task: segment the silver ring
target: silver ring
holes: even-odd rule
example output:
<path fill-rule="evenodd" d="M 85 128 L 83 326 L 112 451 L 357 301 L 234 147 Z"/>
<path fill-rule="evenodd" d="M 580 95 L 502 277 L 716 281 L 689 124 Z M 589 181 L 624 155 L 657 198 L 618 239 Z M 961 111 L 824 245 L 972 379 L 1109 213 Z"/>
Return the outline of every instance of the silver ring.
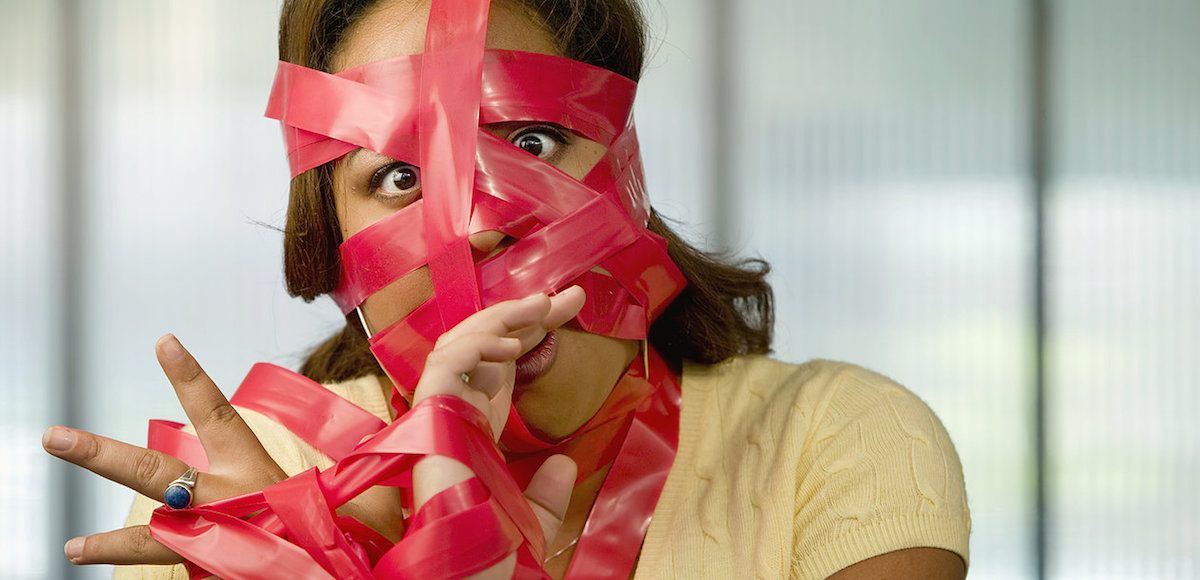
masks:
<path fill-rule="evenodd" d="M 467 373 L 461 373 L 460 376 L 461 381 L 466 385 L 470 385 L 471 376 Z"/>
<path fill-rule="evenodd" d="M 195 467 L 189 467 L 180 477 L 172 481 L 167 487 L 164 492 L 164 503 L 168 506 L 174 509 L 183 509 L 191 506 L 194 495 L 194 488 L 196 484 L 198 472 Z"/>

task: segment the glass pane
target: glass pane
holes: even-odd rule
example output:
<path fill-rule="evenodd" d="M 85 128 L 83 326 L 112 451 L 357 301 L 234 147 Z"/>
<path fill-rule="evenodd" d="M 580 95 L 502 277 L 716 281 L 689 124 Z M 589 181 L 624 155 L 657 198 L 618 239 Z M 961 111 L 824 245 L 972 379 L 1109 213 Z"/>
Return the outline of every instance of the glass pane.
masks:
<path fill-rule="evenodd" d="M 1057 578 L 1194 578 L 1200 575 L 1200 502 L 1195 491 L 1200 477 L 1200 426 L 1194 416 L 1200 405 L 1200 239 L 1200 79 L 1199 3 L 1189 0 L 1136 3 L 1111 0 L 1063 0 L 1056 13 L 1054 130 L 1056 179 L 1052 192 L 1050 277 L 1051 385 L 1049 408 L 1055 418 L 1049 438 L 1051 498 L 1050 576 Z"/>
<path fill-rule="evenodd" d="M 772 261 L 778 306 L 778 356 L 795 362 L 819 357 L 852 361 L 889 375 L 925 399 L 946 424 L 963 461 L 974 522 L 971 571 L 972 578 L 1025 578 L 1032 573 L 1031 308 L 1031 223 L 1026 167 L 1026 15 L 1023 2 L 832 2 L 781 0 L 737 4 L 737 68 L 728 82 L 735 93 L 738 138 L 727 150 L 736 160 L 738 190 L 732 192 L 744 247 Z"/>

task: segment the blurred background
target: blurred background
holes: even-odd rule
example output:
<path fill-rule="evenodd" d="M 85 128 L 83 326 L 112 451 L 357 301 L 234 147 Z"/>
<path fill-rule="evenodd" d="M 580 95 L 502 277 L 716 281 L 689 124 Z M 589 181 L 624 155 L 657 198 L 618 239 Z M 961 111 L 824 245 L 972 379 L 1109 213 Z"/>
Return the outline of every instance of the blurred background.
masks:
<path fill-rule="evenodd" d="M 848 360 L 888 374 L 924 398 L 944 421 L 963 460 L 973 518 L 971 578 L 1200 578 L 1200 326 L 1200 0 L 842 0 L 649 0 L 655 51 L 641 89 L 638 120 L 653 201 L 662 212 L 685 222 L 692 239 L 771 260 L 779 311 L 777 357 L 797 362 L 817 357 Z M 175 332 L 229 393 L 255 360 L 295 367 L 307 349 L 342 323 L 332 302 L 304 304 L 283 293 L 279 234 L 262 224 L 282 224 L 287 175 L 278 125 L 261 117 L 275 66 L 276 0 L 0 0 L 0 247 L 0 578 L 108 577 L 109 569 L 68 570 L 60 546 L 71 536 L 120 526 L 132 494 L 96 477 L 73 474 L 40 451 L 40 433 L 51 424 L 68 424 L 143 444 L 146 419 L 183 417 L 153 357 L 153 343 L 163 332 Z"/>

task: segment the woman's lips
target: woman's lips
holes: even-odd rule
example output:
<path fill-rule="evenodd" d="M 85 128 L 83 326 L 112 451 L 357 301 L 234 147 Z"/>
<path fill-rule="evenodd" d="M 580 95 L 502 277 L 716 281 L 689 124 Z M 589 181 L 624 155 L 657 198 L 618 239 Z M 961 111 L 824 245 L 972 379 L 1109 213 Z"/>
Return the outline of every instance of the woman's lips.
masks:
<path fill-rule="evenodd" d="M 518 359 L 515 364 L 515 385 L 524 386 L 532 382 L 547 371 L 551 367 L 555 360 L 557 352 L 557 331 L 550 331 L 538 345 Z"/>

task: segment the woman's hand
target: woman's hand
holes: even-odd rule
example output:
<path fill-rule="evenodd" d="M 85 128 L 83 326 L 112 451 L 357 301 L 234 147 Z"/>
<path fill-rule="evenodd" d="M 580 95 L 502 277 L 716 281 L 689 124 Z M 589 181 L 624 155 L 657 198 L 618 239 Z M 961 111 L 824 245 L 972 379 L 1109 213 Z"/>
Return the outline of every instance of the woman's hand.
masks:
<path fill-rule="evenodd" d="M 272 459 L 238 413 L 197 362 L 171 334 L 161 338 L 156 345 L 157 357 L 189 420 L 194 427 L 209 459 L 209 471 L 198 474 L 192 503 L 197 505 L 260 490 L 285 478 L 286 474 Z M 190 467 L 172 456 L 75 429 L 52 427 L 43 435 L 43 446 L 48 452 L 153 499 L 160 501 L 167 486 Z M 179 556 L 152 538 L 146 524 L 69 540 L 64 548 L 68 559 L 75 564 L 172 564 L 183 561 Z"/>
<path fill-rule="evenodd" d="M 472 315 L 439 338 L 434 350 L 427 359 L 422 376 L 414 393 L 414 404 L 434 395 L 451 395 L 461 397 L 484 413 L 488 417 L 495 439 L 499 436 L 509 415 L 515 376 L 515 360 L 538 344 L 548 332 L 571 320 L 583 306 L 584 294 L 581 288 L 573 287 L 553 297 L 538 294 L 522 300 L 499 303 Z M 576 470 L 575 462 L 559 454 L 548 459 L 535 474 L 524 493 L 540 523 L 547 543 L 552 541 L 562 524 L 574 485 Z M 414 465 L 414 499 L 417 508 L 437 493 L 475 475 L 466 465 L 448 457 L 428 456 Z M 517 556 L 512 555 L 476 576 L 480 578 L 510 578 L 513 572 Z"/>
<path fill-rule="evenodd" d="M 554 297 L 539 295 L 522 300 L 500 303 L 476 313 L 440 337 L 414 394 L 414 404 L 434 395 L 457 395 L 485 413 L 497 438 L 509 415 L 517 357 L 536 346 L 547 333 L 573 318 L 583 306 L 584 293 L 575 286 Z M 204 370 L 173 336 L 167 334 L 155 345 L 158 359 L 205 450 L 210 463 L 208 472 L 198 474 L 192 504 L 197 505 L 258 491 L 287 477 Z M 190 467 L 174 457 L 76 429 L 52 426 L 42 437 L 46 451 L 153 499 L 159 499 L 170 483 Z M 75 564 L 177 564 L 182 558 L 152 538 L 146 524 L 72 539 L 64 546 L 68 559 Z M 560 528 L 574 484 L 576 465 L 563 455 L 549 458 L 527 486 L 526 494 L 549 542 Z M 435 494 L 474 475 L 465 465 L 453 459 L 435 456 L 423 459 L 414 466 L 414 495 L 418 507 Z M 342 508 L 393 539 L 399 538 L 393 522 L 371 521 L 390 518 L 385 509 L 355 509 L 358 500 Z M 480 575 L 484 577 L 510 577 L 515 564 L 515 554 Z M 463 381 L 464 374 L 470 377 L 469 385 Z"/>

